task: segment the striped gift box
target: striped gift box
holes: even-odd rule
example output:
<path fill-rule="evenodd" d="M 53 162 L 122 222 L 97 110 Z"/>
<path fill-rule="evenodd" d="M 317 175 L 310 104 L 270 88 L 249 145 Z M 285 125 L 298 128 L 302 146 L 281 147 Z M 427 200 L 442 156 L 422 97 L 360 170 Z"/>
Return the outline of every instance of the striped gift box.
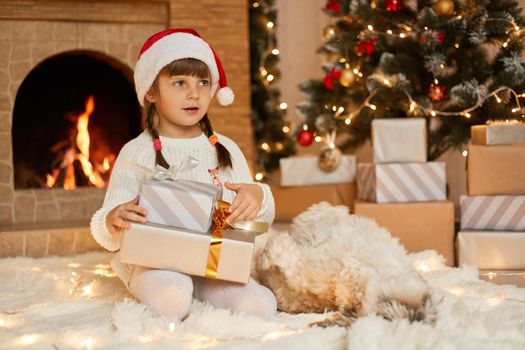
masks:
<path fill-rule="evenodd" d="M 525 231 L 525 196 L 460 196 L 461 216 L 461 229 L 488 230 Z"/>
<path fill-rule="evenodd" d="M 446 200 L 446 185 L 445 162 L 428 162 L 426 163 L 396 163 L 382 164 L 362 163 L 358 164 L 358 173 L 357 177 L 358 189 L 358 198 L 362 200 L 380 203 L 437 201 Z"/>
<path fill-rule="evenodd" d="M 139 205 L 145 208 L 149 212 L 146 218 L 148 222 L 201 232 L 208 232 L 211 226 L 214 207 L 216 200 L 221 198 L 222 194 L 221 188 L 215 185 L 180 179 L 175 181 L 167 180 L 149 180 L 141 186 Z"/>

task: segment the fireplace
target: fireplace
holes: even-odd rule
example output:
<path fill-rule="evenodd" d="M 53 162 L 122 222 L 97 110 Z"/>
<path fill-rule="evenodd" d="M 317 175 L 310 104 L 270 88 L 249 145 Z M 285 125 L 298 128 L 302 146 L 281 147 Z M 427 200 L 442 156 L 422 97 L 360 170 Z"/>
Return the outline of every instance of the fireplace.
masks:
<path fill-rule="evenodd" d="M 14 189 L 41 188 L 62 188 L 66 190 L 72 190 L 82 186 L 101 188 L 106 187 L 114 160 L 122 146 L 141 132 L 140 108 L 134 92 L 132 73 L 130 68 L 108 55 L 94 51 L 84 50 L 73 50 L 49 57 L 38 64 L 24 79 L 17 93 L 14 105 L 12 131 L 13 139 Z"/>

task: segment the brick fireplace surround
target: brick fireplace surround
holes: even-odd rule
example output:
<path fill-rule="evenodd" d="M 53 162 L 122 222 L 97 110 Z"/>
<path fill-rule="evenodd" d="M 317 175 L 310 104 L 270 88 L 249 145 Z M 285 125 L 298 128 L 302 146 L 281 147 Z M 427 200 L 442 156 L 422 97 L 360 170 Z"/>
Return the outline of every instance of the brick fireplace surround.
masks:
<path fill-rule="evenodd" d="M 0 2 L 0 133 L 0 257 L 21 256 L 40 257 L 48 255 L 67 255 L 100 249 L 89 233 L 89 219 L 102 203 L 106 190 L 85 187 L 69 191 L 58 189 L 32 189 L 22 190 L 14 188 L 11 132 L 13 109 L 19 87 L 31 70 L 41 61 L 60 53 L 77 50 L 88 50 L 104 53 L 133 69 L 141 45 L 150 34 L 168 27 L 194 27 L 210 41 L 220 56 L 230 79 L 229 84 L 236 94 L 235 104 L 226 108 L 213 104 L 210 114 L 216 130 L 234 139 L 243 150 L 250 163 L 253 157 L 250 117 L 250 90 L 247 4 L 246 0 L 119 0 L 97 1 L 53 0 L 9 0 Z"/>

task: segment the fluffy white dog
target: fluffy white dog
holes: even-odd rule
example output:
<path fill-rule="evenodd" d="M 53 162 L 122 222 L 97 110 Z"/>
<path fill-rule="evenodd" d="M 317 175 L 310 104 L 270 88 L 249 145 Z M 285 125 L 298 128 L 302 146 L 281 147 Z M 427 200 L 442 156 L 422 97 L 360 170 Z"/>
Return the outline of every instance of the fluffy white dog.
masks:
<path fill-rule="evenodd" d="M 256 255 L 255 271 L 257 279 L 267 286 L 275 293 L 280 310 L 292 313 L 309 312 L 340 311 L 350 323 L 354 318 L 371 313 L 376 313 L 388 319 L 403 318 L 432 322 L 435 316 L 435 306 L 429 297 L 429 287 L 411 264 L 403 246 L 384 229 L 371 219 L 350 214 L 346 206 L 334 206 L 323 202 L 314 205 L 295 218 L 288 232 L 270 231 L 265 247 Z"/>

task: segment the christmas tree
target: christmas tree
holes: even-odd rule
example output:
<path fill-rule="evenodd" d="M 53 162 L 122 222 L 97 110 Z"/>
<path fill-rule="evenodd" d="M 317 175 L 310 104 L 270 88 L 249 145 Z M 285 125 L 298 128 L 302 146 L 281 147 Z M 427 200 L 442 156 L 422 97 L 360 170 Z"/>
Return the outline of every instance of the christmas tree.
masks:
<path fill-rule="evenodd" d="M 469 140 L 471 125 L 484 123 L 490 120 L 525 119 L 520 104 L 525 85 L 525 62 L 522 57 L 525 20 L 516 0 L 448 0 L 422 1 L 400 0 L 329 0 L 323 10 L 336 20 L 324 32 L 325 41 L 319 52 L 326 55 L 327 62 L 323 67 L 325 79 L 305 81 L 300 87 L 309 99 L 297 107 L 305 117 L 305 128 L 316 131 L 322 135 L 330 130 L 337 130 L 338 136 L 337 146 L 349 152 L 365 142 L 370 136 L 371 121 L 375 118 L 425 117 L 428 121 L 428 152 L 430 161 L 452 148 L 459 148 Z"/>
<path fill-rule="evenodd" d="M 273 86 L 280 76 L 280 72 L 277 66 L 279 54 L 275 32 L 277 16 L 273 0 L 259 0 L 250 2 L 250 44 L 252 99 L 252 122 L 258 151 L 257 156 L 258 173 L 256 175 L 256 180 L 263 180 L 266 175 L 279 167 L 279 159 L 295 153 L 295 144 L 289 135 L 290 129 L 283 119 L 288 105 L 280 100 L 280 91 Z"/>

